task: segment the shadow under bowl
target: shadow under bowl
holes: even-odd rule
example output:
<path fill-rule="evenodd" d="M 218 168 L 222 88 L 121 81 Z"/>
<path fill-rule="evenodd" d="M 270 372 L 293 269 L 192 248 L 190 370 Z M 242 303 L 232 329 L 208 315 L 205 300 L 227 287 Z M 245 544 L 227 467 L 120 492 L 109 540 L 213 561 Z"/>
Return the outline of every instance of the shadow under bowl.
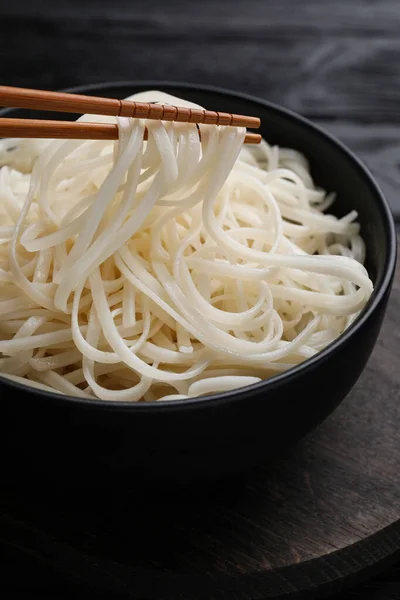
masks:
<path fill-rule="evenodd" d="M 113 482 L 135 483 L 139 480 L 184 482 L 212 479 L 241 472 L 262 461 L 280 454 L 324 420 L 345 397 L 357 380 L 365 366 L 377 339 L 388 300 L 395 267 L 396 241 L 394 223 L 387 203 L 369 172 L 351 152 L 331 136 L 307 120 L 280 107 L 249 96 L 215 88 L 164 82 L 147 81 L 106 84 L 76 88 L 68 91 L 121 98 L 148 89 L 158 89 L 200 104 L 210 109 L 260 116 L 262 125 L 260 131 L 269 143 L 296 149 L 308 157 L 315 182 L 326 190 L 338 192 L 332 211 L 339 217 L 354 209 L 358 212 L 362 233 L 367 249 L 367 268 L 376 288 L 367 306 L 354 324 L 323 352 L 285 373 L 244 389 L 191 400 L 153 404 L 136 404 L 89 401 L 42 392 L 0 378 L 1 407 L 0 446 L 2 452 L 5 478 L 18 482 L 43 477 L 51 482 L 80 487 L 106 486 Z M 14 110 L 6 112 L 11 116 L 48 117 L 47 113 Z M 61 115 L 56 118 L 74 119 L 74 115 Z"/>

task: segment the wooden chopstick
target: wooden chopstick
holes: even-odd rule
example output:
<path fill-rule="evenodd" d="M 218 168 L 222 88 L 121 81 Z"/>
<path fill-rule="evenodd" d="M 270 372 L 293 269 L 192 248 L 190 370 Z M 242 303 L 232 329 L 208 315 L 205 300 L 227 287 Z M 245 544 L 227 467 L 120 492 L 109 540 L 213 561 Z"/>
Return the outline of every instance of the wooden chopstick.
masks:
<path fill-rule="evenodd" d="M 92 123 L 61 121 L 54 121 L 27 119 L 0 118 L 0 137 L 37 138 L 62 139 L 112 140 L 118 139 L 118 134 L 119 130 L 117 124 L 101 123 Z M 245 144 L 256 144 L 261 142 L 261 135 L 253 133 L 247 133 L 244 140 Z M 145 130 L 144 139 L 147 140 L 147 127 Z"/>
<path fill-rule="evenodd" d="M 235 126 L 250 128 L 257 128 L 261 125 L 258 117 L 239 115 L 235 114 L 167 105 L 106 98 L 66 93 L 5 86 L 0 86 L 0 106 L 24 108 L 62 112 L 132 117 L 170 121 L 174 121 L 216 125 Z"/>

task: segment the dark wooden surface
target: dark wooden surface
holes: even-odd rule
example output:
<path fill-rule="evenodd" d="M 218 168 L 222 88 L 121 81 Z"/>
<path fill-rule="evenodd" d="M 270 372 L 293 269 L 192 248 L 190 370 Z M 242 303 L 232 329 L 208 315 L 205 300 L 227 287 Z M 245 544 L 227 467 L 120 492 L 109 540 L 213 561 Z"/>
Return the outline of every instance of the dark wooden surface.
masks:
<path fill-rule="evenodd" d="M 297 588 L 324 587 L 355 571 L 364 577 L 375 575 L 371 565 L 393 559 L 399 543 L 400 493 L 400 374 L 398 369 L 400 280 L 398 273 L 386 321 L 377 347 L 364 375 L 339 410 L 280 464 L 257 471 L 248 480 L 164 498 L 162 502 L 122 492 L 92 497 L 43 494 L 36 490 L 22 495 L 10 489 L 0 489 L 0 549 L 3 567 L 0 588 L 6 598 L 57 597 L 104 597 L 105 592 L 118 591 L 123 598 L 136 591 L 141 599 L 152 598 L 151 588 L 162 587 L 156 598 L 190 599 L 194 585 L 198 597 L 243 600 L 269 597 L 288 588 L 288 568 Z M 258 0 L 153 2 L 76 0 L 0 2 L 0 73 L 2 83 L 52 89 L 87 83 L 135 79 L 170 79 L 218 85 L 251 93 L 287 106 L 317 121 L 347 143 L 369 165 L 385 191 L 396 214 L 400 215 L 400 3 L 396 0 L 362 0 L 326 2 L 319 0 Z M 341 593 L 336 599 L 391 600 L 400 596 L 400 568 L 395 567 L 352 591 Z M 159 570 L 159 577 L 150 576 L 151 586 L 133 577 L 142 568 Z M 321 562 L 298 575 L 296 564 L 310 558 Z M 268 580 L 268 575 L 275 566 L 286 570 Z M 224 592 L 230 574 L 236 586 Z M 219 584 L 207 588 L 209 575 Z"/>
<path fill-rule="evenodd" d="M 11 85 L 36 86 L 53 89 L 93 82 L 141 79 L 169 79 L 222 86 L 251 93 L 289 107 L 327 126 L 363 158 L 377 177 L 396 212 L 400 217 L 400 35 L 400 5 L 398 0 L 203 0 L 199 2 L 185 0 L 141 2 L 134 0 L 11 0 L 0 1 L 0 78 Z"/>

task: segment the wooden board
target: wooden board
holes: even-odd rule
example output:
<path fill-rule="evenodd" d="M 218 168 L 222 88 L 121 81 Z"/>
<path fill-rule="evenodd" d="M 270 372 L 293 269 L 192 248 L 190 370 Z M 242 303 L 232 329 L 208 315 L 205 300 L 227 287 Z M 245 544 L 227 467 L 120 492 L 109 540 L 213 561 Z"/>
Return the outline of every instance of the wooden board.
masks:
<path fill-rule="evenodd" d="M 281 597 L 289 598 L 301 592 L 324 594 L 366 577 L 387 562 L 400 558 L 400 374 L 399 364 L 400 332 L 395 324 L 400 310 L 400 270 L 399 266 L 387 315 L 379 341 L 367 368 L 355 388 L 334 414 L 311 435 L 278 463 L 257 469 L 244 480 L 236 480 L 198 489 L 144 491 L 127 482 L 130 488 L 83 496 L 79 493 L 59 494 L 50 489 L 30 492 L 28 503 L 25 494 L 9 491 L 0 493 L 0 541 L 18 554 L 15 558 L 21 570 L 21 561 L 26 555 L 69 580 L 102 592 L 117 593 L 139 600 L 250 600 Z"/>

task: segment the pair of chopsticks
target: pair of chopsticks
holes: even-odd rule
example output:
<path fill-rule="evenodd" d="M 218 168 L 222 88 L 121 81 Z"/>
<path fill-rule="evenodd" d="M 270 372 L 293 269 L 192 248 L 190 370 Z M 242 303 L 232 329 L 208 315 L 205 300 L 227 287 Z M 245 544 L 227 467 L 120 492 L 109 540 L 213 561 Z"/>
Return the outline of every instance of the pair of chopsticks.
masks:
<path fill-rule="evenodd" d="M 198 109 L 159 104 L 138 102 L 58 92 L 54 92 L 4 86 L 0 86 L 0 106 L 73 113 L 130 117 L 177 122 L 257 128 L 260 126 L 260 119 L 255 117 Z M 0 118 L 0 137 L 67 139 L 114 140 L 118 139 L 118 126 L 114 124 L 39 120 L 34 119 Z M 259 134 L 247 133 L 243 143 L 260 143 L 262 138 Z M 147 128 L 143 139 L 147 139 Z"/>

